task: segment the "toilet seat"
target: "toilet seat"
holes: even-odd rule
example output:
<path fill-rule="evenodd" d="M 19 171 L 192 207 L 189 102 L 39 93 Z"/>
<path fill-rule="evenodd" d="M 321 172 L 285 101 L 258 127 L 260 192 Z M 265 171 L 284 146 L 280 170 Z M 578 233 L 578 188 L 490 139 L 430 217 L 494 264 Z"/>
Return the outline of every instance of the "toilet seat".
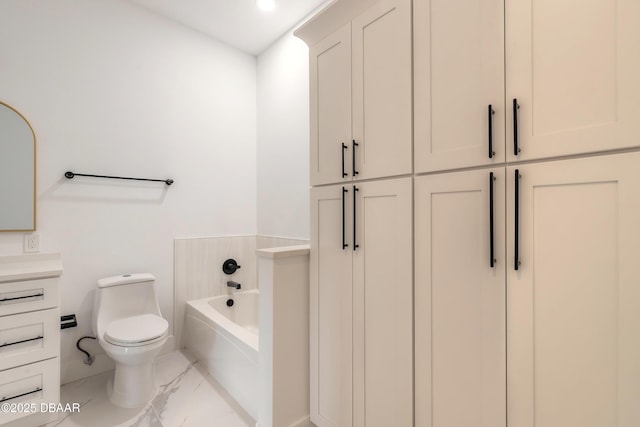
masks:
<path fill-rule="evenodd" d="M 168 322 L 161 317 L 153 314 L 144 314 L 121 319 L 114 321 L 109 324 L 105 333 L 105 338 L 107 342 L 119 346 L 130 347 L 147 345 L 160 340 L 167 334 L 168 328 Z"/>

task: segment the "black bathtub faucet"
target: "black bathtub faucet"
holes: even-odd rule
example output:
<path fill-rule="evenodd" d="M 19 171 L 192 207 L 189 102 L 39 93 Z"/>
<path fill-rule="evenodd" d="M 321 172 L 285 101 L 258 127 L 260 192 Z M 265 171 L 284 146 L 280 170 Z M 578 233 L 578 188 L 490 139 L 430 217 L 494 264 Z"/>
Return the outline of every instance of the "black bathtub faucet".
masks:
<path fill-rule="evenodd" d="M 236 289 L 236 290 L 240 290 L 241 288 L 241 284 L 234 281 L 227 281 L 227 285 L 228 287 L 232 287 Z"/>

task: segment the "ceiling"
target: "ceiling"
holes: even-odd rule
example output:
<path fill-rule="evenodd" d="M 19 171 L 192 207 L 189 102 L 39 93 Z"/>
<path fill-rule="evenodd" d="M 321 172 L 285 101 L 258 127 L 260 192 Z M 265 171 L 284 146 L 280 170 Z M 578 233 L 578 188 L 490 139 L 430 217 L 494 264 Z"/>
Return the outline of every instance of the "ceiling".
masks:
<path fill-rule="evenodd" d="M 267 12 L 258 9 L 254 0 L 131 0 L 132 2 L 184 25 L 190 27 L 243 51 L 257 56 L 280 37 L 313 11 L 329 1 L 325 0 L 275 0 L 276 6 L 275 10 Z"/>

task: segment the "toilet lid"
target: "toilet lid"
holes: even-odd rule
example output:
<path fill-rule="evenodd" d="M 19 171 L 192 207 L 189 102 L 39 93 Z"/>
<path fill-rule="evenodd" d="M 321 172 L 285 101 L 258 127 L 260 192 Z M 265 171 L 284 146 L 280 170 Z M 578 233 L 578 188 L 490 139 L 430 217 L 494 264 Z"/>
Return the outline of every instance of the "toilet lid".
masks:
<path fill-rule="evenodd" d="M 106 330 L 105 337 L 107 341 L 118 345 L 129 346 L 144 343 L 155 339 L 161 337 L 167 333 L 168 327 L 168 322 L 161 317 L 153 314 L 143 314 L 114 321 L 110 323 Z"/>

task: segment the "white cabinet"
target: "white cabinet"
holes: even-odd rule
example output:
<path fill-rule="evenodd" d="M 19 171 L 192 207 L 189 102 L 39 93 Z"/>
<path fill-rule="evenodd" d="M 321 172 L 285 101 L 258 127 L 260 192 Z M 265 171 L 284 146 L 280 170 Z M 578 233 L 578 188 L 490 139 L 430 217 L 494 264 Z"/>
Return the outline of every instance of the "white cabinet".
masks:
<path fill-rule="evenodd" d="M 0 402 L 9 405 L 16 404 L 27 405 L 31 411 L 16 410 L 0 412 L 0 425 L 41 425 L 53 420 L 58 416 L 54 413 L 40 412 L 41 404 L 57 404 L 59 399 L 60 375 L 60 321 L 58 283 L 62 270 L 60 254 L 35 254 L 31 255 L 0 256 Z"/>
<path fill-rule="evenodd" d="M 353 138 L 357 145 L 350 155 L 355 156 L 355 170 L 351 170 L 356 179 L 364 179 L 407 174 L 412 172 L 412 125 L 411 113 L 412 109 L 411 36 L 411 0 L 385 0 L 378 3 L 352 21 L 353 83 Z"/>
<path fill-rule="evenodd" d="M 310 178 L 313 185 L 351 180 L 351 169 L 348 164 L 349 150 L 352 146 L 351 129 L 351 38 L 350 23 L 310 48 L 310 149 Z"/>
<path fill-rule="evenodd" d="M 352 218 L 347 206 L 348 191 L 353 191 L 350 186 L 331 186 L 311 189 L 311 236 L 310 259 L 310 368 L 311 396 L 310 409 L 312 422 L 319 426 L 350 426 L 352 418 L 353 320 L 352 248 L 346 246 L 348 229 L 347 218 Z"/>
<path fill-rule="evenodd" d="M 505 161 L 504 130 L 505 117 L 504 94 L 504 0 L 413 0 L 414 40 L 414 98 L 415 172 L 422 172 L 501 163 Z M 489 105 L 495 114 L 489 114 Z"/>
<path fill-rule="evenodd" d="M 415 185 L 415 397 L 415 426 L 420 427 L 501 427 L 505 427 L 506 396 L 505 325 L 505 174 L 504 167 L 484 170 L 417 177 Z"/>
<path fill-rule="evenodd" d="M 640 3 L 635 1 L 600 0 L 582 1 L 506 0 L 506 81 L 508 160 L 525 160 L 588 152 L 594 152 L 640 145 L 636 129 L 640 110 Z M 514 126 L 513 99 L 518 101 L 517 127 L 519 154 L 515 156 L 513 147 Z"/>
<path fill-rule="evenodd" d="M 640 425 L 640 309 L 640 285 L 637 267 L 640 250 L 640 153 L 630 153 L 507 168 L 508 224 L 507 306 L 508 418 L 510 425 L 521 427 L 545 426 L 632 427 Z M 518 219 L 517 235 L 515 225 L 515 169 L 519 170 Z M 518 235 L 519 270 L 515 270 L 515 239 Z"/>
<path fill-rule="evenodd" d="M 312 185 L 407 174 L 412 173 L 412 147 L 411 110 L 412 104 L 411 71 L 411 15 L 410 0 L 386 0 L 376 4 L 310 48 L 311 180 Z"/>
<path fill-rule="evenodd" d="M 416 396 L 416 427 L 505 426 L 505 422 L 518 427 L 548 426 L 629 427 L 640 425 L 640 388 L 640 313 L 637 309 L 640 293 L 635 265 L 640 249 L 640 152 L 594 157 L 417 177 L 415 190 L 416 272 L 415 298 Z M 489 173 L 494 173 L 493 201 L 490 195 Z M 493 206 L 493 233 L 491 225 L 491 202 Z M 494 256 L 490 255 L 493 238 Z"/>
<path fill-rule="evenodd" d="M 412 384 L 413 380 L 412 316 L 412 229 L 411 225 L 412 185 L 410 177 L 359 184 L 313 188 L 311 192 L 311 317 L 310 321 L 311 361 L 311 420 L 318 426 L 348 426 L 369 427 L 412 424 L 413 414 Z"/>
<path fill-rule="evenodd" d="M 418 173 L 497 163 L 507 161 L 530 160 L 640 146 L 640 140 L 633 128 L 640 114 L 640 24 L 640 4 L 632 1 L 596 0 L 590 2 L 530 0 L 476 0 L 470 1 L 414 0 L 414 42 L 415 168 Z M 491 132 L 496 156 L 489 158 L 488 140 Z M 496 114 L 487 114 L 490 103 Z"/>

